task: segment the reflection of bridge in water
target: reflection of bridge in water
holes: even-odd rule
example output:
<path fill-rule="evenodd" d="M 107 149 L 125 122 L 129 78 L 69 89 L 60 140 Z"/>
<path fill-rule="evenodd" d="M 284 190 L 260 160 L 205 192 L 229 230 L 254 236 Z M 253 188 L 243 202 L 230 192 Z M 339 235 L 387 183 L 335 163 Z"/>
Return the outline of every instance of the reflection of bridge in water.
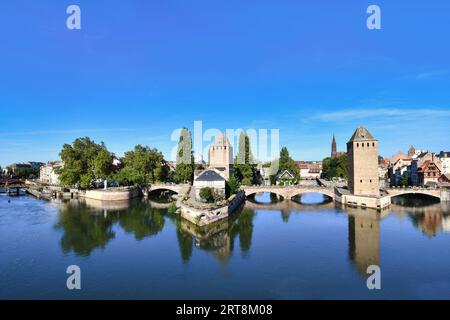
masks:
<path fill-rule="evenodd" d="M 302 204 L 296 201 L 292 200 L 283 200 L 273 203 L 259 203 L 248 198 L 245 204 L 245 208 L 256 210 L 281 211 L 315 211 L 323 209 L 327 210 L 330 209 L 334 209 L 336 206 L 334 202 L 330 201 L 322 203 L 316 204 L 306 205 L 308 204 Z"/>

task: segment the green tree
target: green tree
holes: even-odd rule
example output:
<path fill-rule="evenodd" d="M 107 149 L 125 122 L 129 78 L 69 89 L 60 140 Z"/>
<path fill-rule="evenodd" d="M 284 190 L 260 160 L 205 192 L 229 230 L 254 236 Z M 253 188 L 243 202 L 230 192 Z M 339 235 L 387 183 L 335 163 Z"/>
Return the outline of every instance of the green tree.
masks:
<path fill-rule="evenodd" d="M 346 153 L 344 153 L 336 159 L 337 164 L 336 165 L 336 175 L 341 178 L 346 179 L 348 179 L 348 157 Z"/>
<path fill-rule="evenodd" d="M 338 157 L 333 159 L 329 157 L 323 159 L 322 166 L 322 177 L 331 180 L 336 177 L 339 177 L 344 179 L 348 179 L 348 157 L 346 153 L 345 153 Z"/>
<path fill-rule="evenodd" d="M 240 184 L 238 180 L 235 176 L 231 176 L 233 177 L 230 177 L 229 181 L 226 182 L 227 195 L 228 197 L 238 192 L 240 188 Z"/>
<path fill-rule="evenodd" d="M 105 149 L 102 149 L 97 155 L 94 160 L 93 165 L 93 169 L 95 178 L 98 179 L 106 179 L 110 176 L 113 171 L 113 155 Z"/>
<path fill-rule="evenodd" d="M 328 158 L 323 159 L 322 164 L 322 177 L 327 179 L 331 180 L 332 178 L 337 176 L 336 172 L 336 168 L 331 157 L 326 157 Z"/>
<path fill-rule="evenodd" d="M 300 170 L 297 164 L 290 156 L 288 149 L 285 147 L 283 147 L 280 152 L 279 165 L 279 172 L 286 170 L 291 171 L 295 176 L 297 180 L 300 180 Z"/>
<path fill-rule="evenodd" d="M 409 184 L 409 175 L 407 171 L 405 171 L 402 176 L 402 178 L 399 183 L 401 187 L 402 186 L 408 186 Z"/>
<path fill-rule="evenodd" d="M 190 132 L 187 128 L 183 128 L 181 132 L 178 147 L 176 163 L 175 174 L 175 178 L 177 182 L 182 183 L 193 183 L 195 163 L 194 162 L 192 146 L 192 137 Z"/>
<path fill-rule="evenodd" d="M 124 168 L 115 176 L 116 180 L 126 183 L 127 182 L 131 184 L 139 184 L 154 183 L 158 181 L 165 181 L 167 177 L 168 173 L 167 165 L 161 152 L 156 149 L 152 149 L 147 146 L 137 145 L 133 151 L 126 152 L 123 160 Z"/>
<path fill-rule="evenodd" d="M 199 194 L 201 199 L 202 199 L 209 203 L 215 202 L 221 198 L 221 195 L 214 189 L 209 187 L 205 187 L 201 189 Z"/>
<path fill-rule="evenodd" d="M 112 157 L 108 157 L 109 152 L 103 142 L 101 144 L 97 144 L 89 138 L 77 138 L 72 145 L 66 144 L 63 147 L 60 156 L 64 163 L 64 167 L 61 172 L 60 181 L 63 186 L 70 187 L 76 184 L 80 184 L 80 187 L 87 190 L 97 175 L 100 177 L 105 177 L 110 170 L 109 164 L 105 164 L 105 160 L 111 159 L 110 164 L 112 168 Z"/>
<path fill-rule="evenodd" d="M 238 182 L 244 185 L 252 185 L 256 183 L 256 167 L 254 159 L 251 150 L 250 140 L 247 134 L 242 131 L 239 138 L 239 147 L 238 154 L 235 159 L 234 174 Z"/>

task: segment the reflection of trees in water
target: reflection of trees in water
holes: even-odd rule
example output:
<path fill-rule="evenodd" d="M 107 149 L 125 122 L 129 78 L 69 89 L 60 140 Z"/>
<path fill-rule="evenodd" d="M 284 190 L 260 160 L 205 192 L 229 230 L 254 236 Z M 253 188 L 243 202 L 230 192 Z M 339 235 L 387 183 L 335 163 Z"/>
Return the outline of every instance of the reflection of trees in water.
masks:
<path fill-rule="evenodd" d="M 95 248 L 104 248 L 109 241 L 115 238 L 115 234 L 113 230 L 113 225 L 118 222 L 121 227 L 125 232 L 134 234 L 136 239 L 139 240 L 155 235 L 163 229 L 165 220 L 164 215 L 164 210 L 157 209 L 149 207 L 143 202 L 135 201 L 129 204 L 129 208 L 117 210 L 108 210 L 90 206 L 84 202 L 72 201 L 61 206 L 59 220 L 55 227 L 63 231 L 63 235 L 60 242 L 62 249 L 65 253 L 72 251 L 77 255 L 88 256 Z"/>
<path fill-rule="evenodd" d="M 193 238 L 190 233 L 186 232 L 188 231 L 183 230 L 181 224 L 184 223 L 180 220 L 178 220 L 177 223 L 177 237 L 181 255 L 183 263 L 188 263 L 192 255 L 193 249 Z"/>
<path fill-rule="evenodd" d="M 137 240 L 141 240 L 147 237 L 150 237 L 155 235 L 162 231 L 164 226 L 165 220 L 162 210 L 149 207 L 145 204 L 142 203 L 138 205 L 129 209 L 123 213 L 119 217 L 119 222 L 124 231 L 128 233 L 133 233 Z"/>
<path fill-rule="evenodd" d="M 103 212 L 94 212 L 89 208 L 84 205 L 78 204 L 69 204 L 63 206 L 60 211 L 59 221 L 55 227 L 64 231 L 63 235 L 60 242 L 61 247 L 64 253 L 73 252 L 78 255 L 85 256 L 90 255 L 93 250 L 97 248 L 104 248 L 109 241 L 115 237 L 112 227 L 118 216 L 117 212 L 111 212 L 105 217 Z"/>
<path fill-rule="evenodd" d="M 253 228 L 254 210 L 244 209 L 240 214 L 236 214 L 229 218 L 209 225 L 204 227 L 199 227 L 183 219 L 177 224 L 177 233 L 179 245 L 183 262 L 187 263 L 192 255 L 193 246 L 194 242 L 197 247 L 207 252 L 211 252 L 216 259 L 223 264 L 227 263 L 233 251 L 236 238 L 239 236 L 240 249 L 244 255 L 248 254 L 251 247 L 253 232 Z"/>
<path fill-rule="evenodd" d="M 231 229 L 236 231 L 234 232 L 233 243 L 234 241 L 234 237 L 239 233 L 239 238 L 240 248 L 244 255 L 247 255 L 251 247 L 253 232 L 253 222 L 255 214 L 254 210 L 247 209 L 243 209 L 241 213 L 239 214 L 237 219 L 234 221 L 235 227 Z"/>

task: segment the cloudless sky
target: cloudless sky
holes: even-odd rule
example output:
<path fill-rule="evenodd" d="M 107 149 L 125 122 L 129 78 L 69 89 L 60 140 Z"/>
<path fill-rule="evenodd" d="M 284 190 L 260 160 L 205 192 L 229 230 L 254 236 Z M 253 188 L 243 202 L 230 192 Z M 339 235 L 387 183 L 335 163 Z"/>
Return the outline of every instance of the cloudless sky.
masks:
<path fill-rule="evenodd" d="M 1 3 L 0 15 L 0 165 L 23 161 L 45 161 L 57 159 L 62 145 L 82 136 L 91 136 L 96 142 L 104 141 L 110 150 L 120 155 L 138 144 L 159 148 L 168 158 L 176 142 L 170 140 L 173 130 L 185 126 L 192 129 L 196 120 L 203 121 L 203 129 L 280 129 L 280 145 L 287 146 L 296 160 L 319 160 L 330 154 L 331 135 L 336 134 L 339 150 L 345 150 L 345 143 L 358 125 L 365 125 L 380 142 L 380 154 L 389 156 L 400 150 L 406 151 L 410 145 L 435 151 L 450 150 L 450 0 L 374 1 L 229 0 L 163 1 L 141 0 L 39 0 L 16 0 Z M 382 30 L 373 31 L 366 28 L 366 9 L 371 4 L 380 5 L 382 12 Z M 66 29 L 66 9 L 71 3 L 81 6 L 82 30 Z"/>

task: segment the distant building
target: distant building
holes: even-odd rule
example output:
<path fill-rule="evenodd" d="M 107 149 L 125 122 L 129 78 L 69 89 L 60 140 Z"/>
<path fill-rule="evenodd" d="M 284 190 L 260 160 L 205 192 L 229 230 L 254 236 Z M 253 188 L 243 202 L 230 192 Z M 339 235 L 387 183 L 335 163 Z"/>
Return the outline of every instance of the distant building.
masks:
<path fill-rule="evenodd" d="M 7 175 L 13 175 L 17 174 L 20 170 L 29 170 L 33 169 L 38 170 L 40 167 L 44 165 L 44 163 L 38 162 L 25 162 L 21 163 L 15 163 L 9 166 L 4 170 L 4 174 Z"/>
<path fill-rule="evenodd" d="M 347 144 L 348 162 L 348 176 L 349 174 L 348 188 L 353 195 L 370 196 L 378 197 L 380 195 L 379 188 L 378 161 L 378 142 L 365 127 L 358 127 Z"/>
<path fill-rule="evenodd" d="M 200 194 L 200 190 L 207 187 L 213 189 L 221 195 L 225 196 L 226 181 L 221 172 L 215 169 L 209 169 L 202 171 L 199 175 L 194 178 L 194 186 L 197 200 L 201 200 Z"/>
<path fill-rule="evenodd" d="M 409 171 L 408 170 L 408 166 L 410 166 L 412 162 L 412 159 L 408 158 L 403 158 L 401 157 L 393 164 L 390 165 L 388 171 L 390 179 L 390 185 L 393 186 L 398 186 L 400 182 L 403 178 L 404 173 Z"/>
<path fill-rule="evenodd" d="M 420 183 L 423 185 L 433 185 L 438 183 L 441 176 L 441 171 L 438 164 L 437 163 L 434 159 L 434 156 L 432 160 L 427 160 L 419 167 L 418 168 L 418 172 Z"/>
<path fill-rule="evenodd" d="M 433 184 L 437 183 L 439 178 L 442 174 L 441 163 L 438 157 L 436 157 L 434 153 L 430 152 L 423 152 L 418 155 L 416 154 L 410 164 L 407 168 L 409 180 L 411 186 L 422 186 L 428 183 L 428 184 L 433 183 Z"/>
<path fill-rule="evenodd" d="M 56 161 L 54 162 L 49 162 L 45 165 L 40 168 L 40 174 L 39 181 L 46 184 L 53 185 L 59 185 L 60 181 L 59 176 L 60 178 L 59 170 L 63 168 L 64 165 L 63 162 Z"/>
<path fill-rule="evenodd" d="M 297 161 L 296 163 L 300 170 L 300 175 L 301 179 L 308 180 L 313 180 L 321 177 L 322 171 L 322 162 L 316 161 L 318 162 L 306 161 Z"/>
<path fill-rule="evenodd" d="M 392 157 L 387 159 L 389 163 L 389 165 L 394 165 L 397 161 L 401 159 L 404 160 L 410 160 L 411 158 L 409 157 L 401 151 L 397 152 L 399 153 L 393 155 Z"/>
<path fill-rule="evenodd" d="M 408 157 L 412 159 L 412 158 L 415 154 L 416 152 L 416 148 L 415 150 L 414 146 L 411 146 L 408 151 Z"/>
<path fill-rule="evenodd" d="M 439 155 L 439 160 L 441 164 L 442 173 L 445 174 L 450 174 L 450 151 L 447 152 L 441 151 Z"/>
<path fill-rule="evenodd" d="M 214 142 L 210 147 L 209 152 L 209 168 L 218 170 L 223 177 L 227 180 L 233 175 L 234 164 L 233 153 L 233 148 L 230 143 L 226 135 L 221 133 L 216 138 Z"/>
<path fill-rule="evenodd" d="M 378 167 L 378 171 L 379 177 L 380 179 L 385 180 L 388 174 L 388 171 L 389 165 L 387 160 L 383 159 L 382 161 L 379 161 Z"/>
<path fill-rule="evenodd" d="M 343 152 L 338 152 L 337 149 L 337 145 L 335 137 L 335 135 L 333 135 L 333 137 L 331 147 L 331 158 L 334 159 L 338 158 L 339 157 L 345 153 Z"/>

